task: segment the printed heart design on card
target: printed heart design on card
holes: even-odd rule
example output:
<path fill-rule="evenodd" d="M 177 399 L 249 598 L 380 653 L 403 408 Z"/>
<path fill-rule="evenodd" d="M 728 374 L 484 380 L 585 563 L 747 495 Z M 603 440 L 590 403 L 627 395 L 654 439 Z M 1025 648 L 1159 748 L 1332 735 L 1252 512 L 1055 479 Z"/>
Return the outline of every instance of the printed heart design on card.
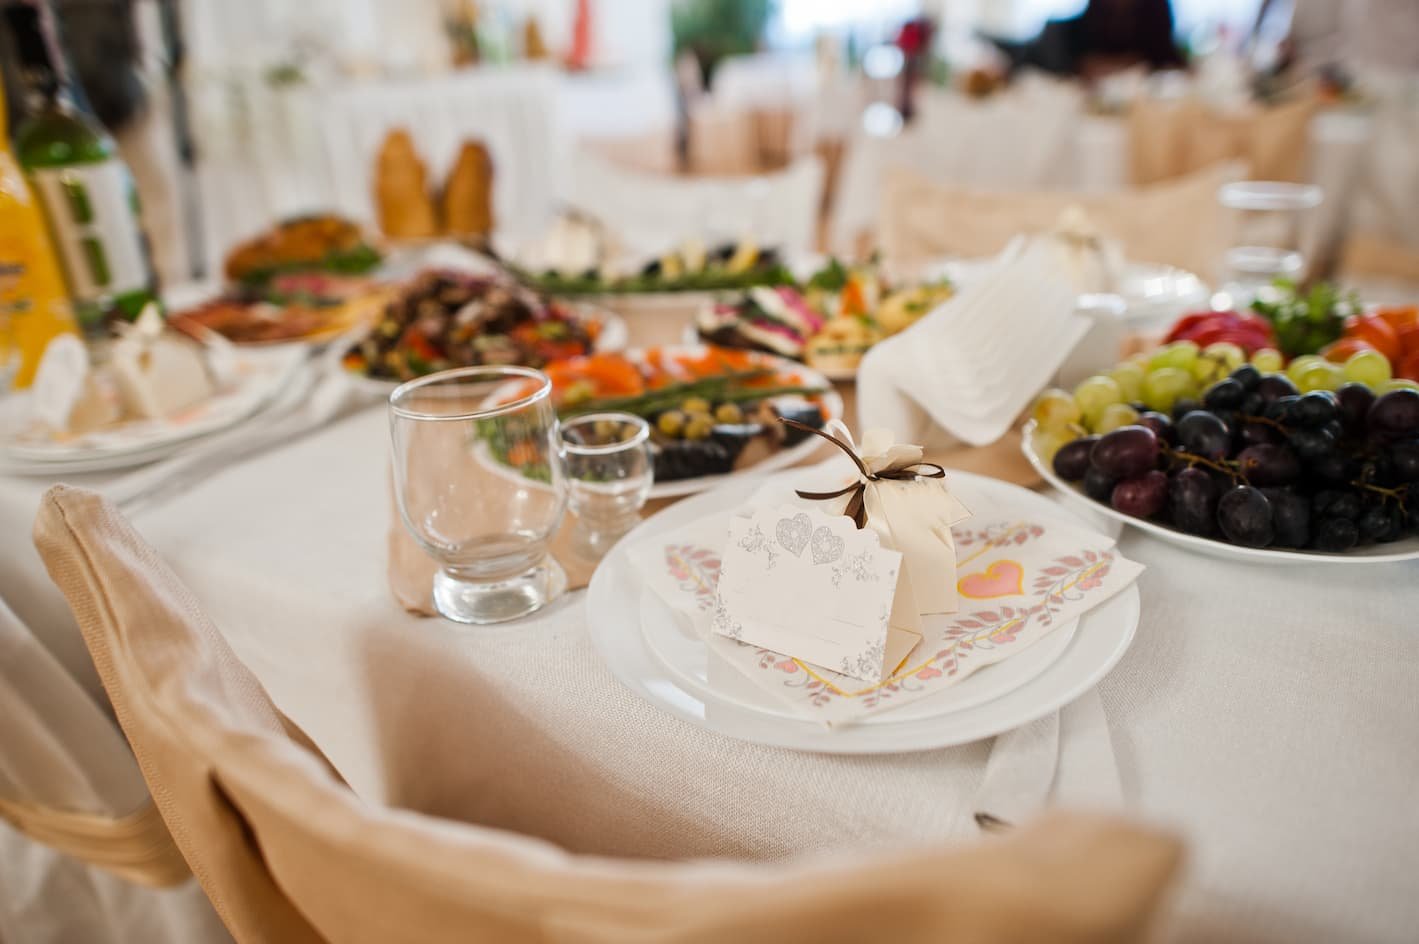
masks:
<path fill-rule="evenodd" d="M 989 565 L 985 571 L 973 573 L 961 578 L 958 582 L 957 589 L 961 595 L 977 599 L 986 599 L 1023 594 L 1024 570 L 1020 563 L 1012 560 L 1000 560 Z"/>
<path fill-rule="evenodd" d="M 781 546 L 795 556 L 799 556 L 809 543 L 812 530 L 811 522 L 807 514 L 800 513 L 790 518 L 781 519 L 776 524 L 776 537 Z"/>
<path fill-rule="evenodd" d="M 842 558 L 844 548 L 844 539 L 831 532 L 828 528 L 819 526 L 812 534 L 811 546 L 812 550 L 812 558 L 815 564 L 833 563 Z"/>

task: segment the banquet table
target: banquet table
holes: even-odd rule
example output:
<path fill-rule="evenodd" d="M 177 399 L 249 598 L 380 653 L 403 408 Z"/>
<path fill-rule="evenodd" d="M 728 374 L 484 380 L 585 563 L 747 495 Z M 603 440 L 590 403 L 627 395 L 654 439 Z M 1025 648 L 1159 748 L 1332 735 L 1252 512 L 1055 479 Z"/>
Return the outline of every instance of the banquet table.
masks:
<path fill-rule="evenodd" d="M 135 524 L 174 567 L 281 709 L 306 731 L 361 797 L 471 822 L 499 820 L 500 795 L 577 806 L 588 836 L 624 835 L 624 849 L 561 835 L 568 847 L 602 853 L 779 858 L 802 852 L 976 836 L 969 808 L 989 750 L 988 742 L 920 753 L 871 757 L 797 753 L 740 743 L 689 725 L 638 700 L 609 673 L 589 639 L 583 592 L 572 593 L 531 619 L 474 629 L 404 613 L 391 597 L 386 582 L 388 432 L 384 409 L 375 406 L 211 475 L 189 491 L 134 515 Z M 1191 848 L 1186 876 L 1166 918 L 1167 940 L 1314 941 L 1407 941 L 1419 925 L 1419 817 L 1413 812 L 1413 788 L 1419 780 L 1419 567 L 1415 563 L 1342 569 L 1244 565 L 1203 558 L 1128 529 L 1121 540 L 1122 553 L 1148 566 L 1141 580 L 1142 622 L 1135 643 L 1100 688 L 1123 783 L 1126 813 L 1180 831 Z M 0 533 L 6 535 L 0 596 L 75 676 L 93 685 L 81 641 L 26 537 L 46 481 L 0 478 Z M 113 479 L 88 474 L 70 482 L 102 490 Z M 535 833 L 537 822 L 508 824 Z"/>

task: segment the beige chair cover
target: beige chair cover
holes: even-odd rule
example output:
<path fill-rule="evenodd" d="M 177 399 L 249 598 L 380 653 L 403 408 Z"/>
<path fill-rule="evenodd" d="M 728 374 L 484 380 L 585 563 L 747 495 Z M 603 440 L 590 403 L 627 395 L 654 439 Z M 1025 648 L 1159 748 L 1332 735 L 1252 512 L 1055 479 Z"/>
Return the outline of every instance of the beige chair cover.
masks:
<path fill-rule="evenodd" d="M 1368 233 L 1356 233 L 1347 240 L 1341 266 L 1341 276 L 1354 278 L 1372 276 L 1402 280 L 1419 284 L 1419 248 L 1409 246 Z"/>
<path fill-rule="evenodd" d="M 1196 100 L 1168 101 L 1140 100 L 1131 107 L 1128 119 L 1131 178 L 1134 186 L 1143 186 L 1191 174 L 1227 160 L 1245 161 L 1254 180 L 1303 181 L 1309 147 L 1309 126 L 1316 109 L 1315 100 L 1308 98 L 1272 107 L 1252 108 L 1230 113 L 1219 112 Z"/>
<path fill-rule="evenodd" d="M 1144 936 L 1181 855 L 1177 841 L 1118 821 L 1060 814 L 978 847 L 911 849 L 892 859 L 852 857 L 855 867 L 831 861 L 772 867 L 709 862 L 680 864 L 571 855 L 548 843 L 515 834 L 365 804 L 346 789 L 317 753 L 291 739 L 279 713 L 172 572 L 102 497 L 60 485 L 45 495 L 35 526 L 35 544 L 71 605 L 157 803 L 179 846 L 234 935 L 241 942 L 547 942 L 823 942 L 884 940 L 922 942 L 1132 941 Z"/>
<path fill-rule="evenodd" d="M 882 252 L 887 260 L 907 267 L 945 257 L 975 258 L 999 253 L 1016 234 L 1045 231 L 1054 226 L 1063 210 L 1073 204 L 1082 207 L 1102 232 L 1120 242 L 1129 260 L 1173 265 L 1210 278 L 1226 246 L 1228 221 L 1216 198 L 1218 187 L 1243 175 L 1241 165 L 1224 163 L 1170 182 L 1117 193 L 1094 195 L 1059 191 L 1009 192 L 957 188 L 938 185 L 910 171 L 898 170 L 887 181 L 879 225 Z"/>
<path fill-rule="evenodd" d="M 653 174 L 674 174 L 679 170 L 674 127 L 667 126 L 646 131 L 642 133 L 615 137 L 582 137 L 578 143 L 579 148 L 600 158 L 613 165 Z"/>
<path fill-rule="evenodd" d="M 717 176 L 731 176 L 748 175 L 760 172 L 758 131 L 752 112 L 720 108 L 711 100 L 705 99 L 691 104 L 688 111 L 688 169 L 691 174 Z"/>

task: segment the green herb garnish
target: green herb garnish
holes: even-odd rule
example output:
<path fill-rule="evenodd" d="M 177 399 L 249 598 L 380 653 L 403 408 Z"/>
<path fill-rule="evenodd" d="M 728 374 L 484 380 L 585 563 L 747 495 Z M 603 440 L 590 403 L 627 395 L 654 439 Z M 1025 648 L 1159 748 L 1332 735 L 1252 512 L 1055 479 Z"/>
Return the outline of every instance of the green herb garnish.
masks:
<path fill-rule="evenodd" d="M 1271 323 L 1282 351 L 1289 357 L 1312 354 L 1341 337 L 1347 317 L 1362 309 L 1356 293 L 1342 294 L 1333 283 L 1317 282 L 1304 295 L 1293 281 L 1278 278 L 1273 284 L 1275 291 L 1272 298 L 1259 298 L 1252 303 L 1252 309 Z"/>
<path fill-rule="evenodd" d="M 848 268 L 835 257 L 831 257 L 824 268 L 815 273 L 808 281 L 807 288 L 830 292 L 838 292 L 844 289 L 850 276 Z"/>

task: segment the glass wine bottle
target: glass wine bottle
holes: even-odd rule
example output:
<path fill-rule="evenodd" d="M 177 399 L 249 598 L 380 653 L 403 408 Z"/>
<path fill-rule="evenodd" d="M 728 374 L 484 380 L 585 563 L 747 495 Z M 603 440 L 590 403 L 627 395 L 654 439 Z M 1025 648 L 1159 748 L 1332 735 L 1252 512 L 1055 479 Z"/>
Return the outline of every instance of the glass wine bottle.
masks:
<path fill-rule="evenodd" d="M 69 298 L 41 211 L 9 147 L 3 81 L 0 81 L 0 393 L 9 385 L 20 389 L 29 386 L 49 341 L 60 334 L 73 334 L 75 329 Z"/>
<path fill-rule="evenodd" d="M 86 110 L 61 47 L 53 16 L 45 0 L 10 0 L 3 9 L 13 36 L 26 105 L 26 115 L 18 122 L 15 134 L 15 152 L 40 199 L 62 262 L 78 322 L 89 337 L 106 336 L 113 321 L 135 319 L 144 306 L 157 298 L 157 285 L 140 221 L 136 187 L 113 141 L 93 114 Z"/>

